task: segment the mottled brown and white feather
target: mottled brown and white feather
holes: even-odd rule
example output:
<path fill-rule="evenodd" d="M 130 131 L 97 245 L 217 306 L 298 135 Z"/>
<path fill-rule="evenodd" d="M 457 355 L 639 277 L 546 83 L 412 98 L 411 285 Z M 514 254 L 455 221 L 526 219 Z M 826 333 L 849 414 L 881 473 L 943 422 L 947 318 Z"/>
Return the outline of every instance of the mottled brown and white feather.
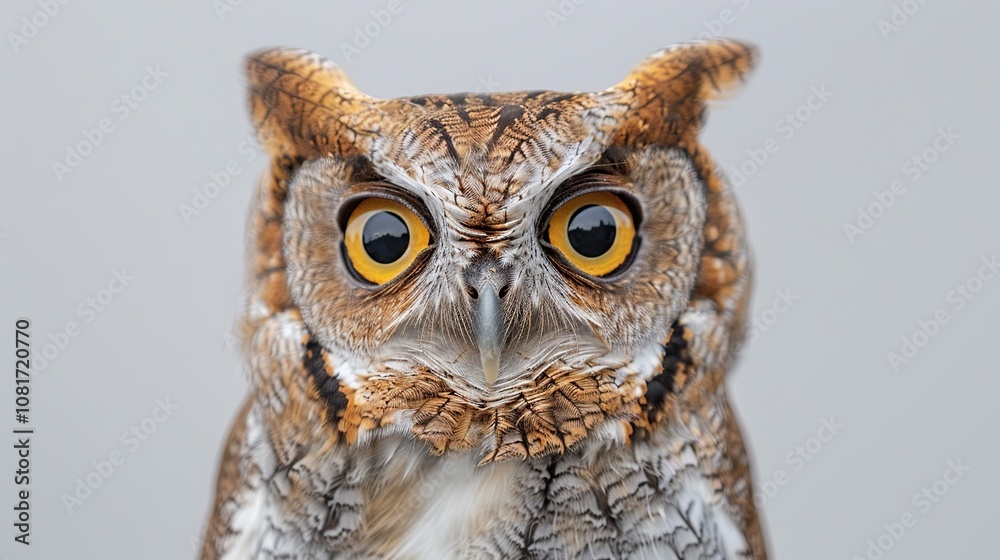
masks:
<path fill-rule="evenodd" d="M 744 44 L 722 40 L 678 45 L 651 55 L 619 84 L 597 93 L 528 92 L 440 95 L 381 100 L 360 93 L 334 64 L 306 50 L 276 49 L 253 55 L 248 62 L 252 119 L 271 157 L 271 168 L 260 185 L 250 220 L 248 303 L 243 323 L 253 390 L 228 440 L 202 558 L 766 558 L 745 449 L 725 392 L 724 377 L 742 340 L 750 283 L 750 262 L 745 231 L 736 201 L 698 138 L 709 100 L 732 89 L 753 66 L 754 50 Z M 553 204 L 570 193 L 597 187 L 627 194 L 640 216 L 637 243 L 626 269 L 605 280 L 589 277 L 548 254 L 540 231 Z M 344 258 L 341 215 L 353 202 L 382 192 L 423 208 L 434 242 L 398 278 L 376 287 L 357 282 Z M 495 382 L 486 375 L 476 347 L 474 303 L 465 278 L 485 260 L 508 273 L 501 309 L 504 350 Z"/>

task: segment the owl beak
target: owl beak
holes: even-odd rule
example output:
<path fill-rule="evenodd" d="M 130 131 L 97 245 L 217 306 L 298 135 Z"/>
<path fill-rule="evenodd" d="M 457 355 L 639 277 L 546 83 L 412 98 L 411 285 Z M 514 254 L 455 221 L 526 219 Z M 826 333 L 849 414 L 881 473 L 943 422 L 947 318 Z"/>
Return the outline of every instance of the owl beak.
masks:
<path fill-rule="evenodd" d="M 495 285 L 487 279 L 479 284 L 477 290 L 478 294 L 475 315 L 477 344 L 479 348 L 482 365 L 487 384 L 491 386 L 495 383 L 498 377 L 500 354 L 503 335 L 502 330 L 503 324 L 500 299 Z"/>

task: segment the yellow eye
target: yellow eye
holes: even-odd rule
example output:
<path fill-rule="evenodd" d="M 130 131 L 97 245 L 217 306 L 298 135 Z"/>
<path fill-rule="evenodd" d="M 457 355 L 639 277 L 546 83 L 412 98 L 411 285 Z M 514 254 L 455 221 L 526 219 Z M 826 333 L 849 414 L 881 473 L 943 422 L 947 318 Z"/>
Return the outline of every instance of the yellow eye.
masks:
<path fill-rule="evenodd" d="M 344 240 L 346 251 L 352 265 L 359 275 L 375 284 L 382 284 L 394 278 L 407 269 L 417 256 L 429 243 L 429 232 L 421 220 L 407 207 L 389 199 L 373 197 L 362 201 L 352 212 L 347 223 Z"/>
<path fill-rule="evenodd" d="M 549 243 L 557 249 L 574 265 L 582 271 L 593 276 L 604 276 L 616 270 L 625 262 L 632 252 L 635 233 L 632 213 L 618 195 L 607 191 L 596 191 L 577 196 L 563 203 L 553 214 L 549 221 L 548 232 Z"/>

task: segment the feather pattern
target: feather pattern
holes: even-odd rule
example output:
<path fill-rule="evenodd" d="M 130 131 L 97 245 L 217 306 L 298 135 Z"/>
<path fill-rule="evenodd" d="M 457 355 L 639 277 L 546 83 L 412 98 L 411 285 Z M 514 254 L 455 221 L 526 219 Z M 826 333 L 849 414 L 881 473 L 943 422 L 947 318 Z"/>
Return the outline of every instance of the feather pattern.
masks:
<path fill-rule="evenodd" d="M 725 375 L 742 340 L 750 282 L 750 260 L 739 206 L 697 138 L 708 100 L 733 88 L 753 66 L 754 49 L 729 40 L 676 45 L 650 56 L 618 85 L 597 93 L 528 92 L 440 95 L 381 100 L 360 93 L 337 67 L 317 54 L 291 49 L 266 50 L 248 59 L 251 116 L 273 161 L 251 211 L 248 301 L 242 324 L 253 390 L 228 439 L 202 558 L 766 558 L 744 445 L 725 393 Z M 638 239 L 621 268 L 605 277 L 591 277 L 558 253 L 544 230 L 554 210 L 567 200 L 598 190 L 627 201 Z M 388 197 L 412 209 L 431 232 L 431 242 L 398 276 L 378 286 L 359 281 L 344 250 L 343 220 L 358 200 Z M 495 381 L 485 374 L 477 347 L 476 293 L 470 277 L 487 273 L 498 282 L 501 356 Z"/>

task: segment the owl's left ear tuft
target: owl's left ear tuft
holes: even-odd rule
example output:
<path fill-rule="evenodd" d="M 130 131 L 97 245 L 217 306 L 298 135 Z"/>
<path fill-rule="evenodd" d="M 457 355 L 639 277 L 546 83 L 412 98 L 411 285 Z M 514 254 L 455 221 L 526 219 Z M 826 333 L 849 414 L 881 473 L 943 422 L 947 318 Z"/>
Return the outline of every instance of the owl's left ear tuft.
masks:
<path fill-rule="evenodd" d="M 756 48 L 748 43 L 719 39 L 678 44 L 652 54 L 637 65 L 624 80 L 610 89 L 628 106 L 624 119 L 626 126 L 621 129 L 633 141 L 643 141 L 647 143 L 678 143 L 695 135 L 703 122 L 705 102 L 729 93 L 739 85 L 753 68 L 757 57 Z"/>

